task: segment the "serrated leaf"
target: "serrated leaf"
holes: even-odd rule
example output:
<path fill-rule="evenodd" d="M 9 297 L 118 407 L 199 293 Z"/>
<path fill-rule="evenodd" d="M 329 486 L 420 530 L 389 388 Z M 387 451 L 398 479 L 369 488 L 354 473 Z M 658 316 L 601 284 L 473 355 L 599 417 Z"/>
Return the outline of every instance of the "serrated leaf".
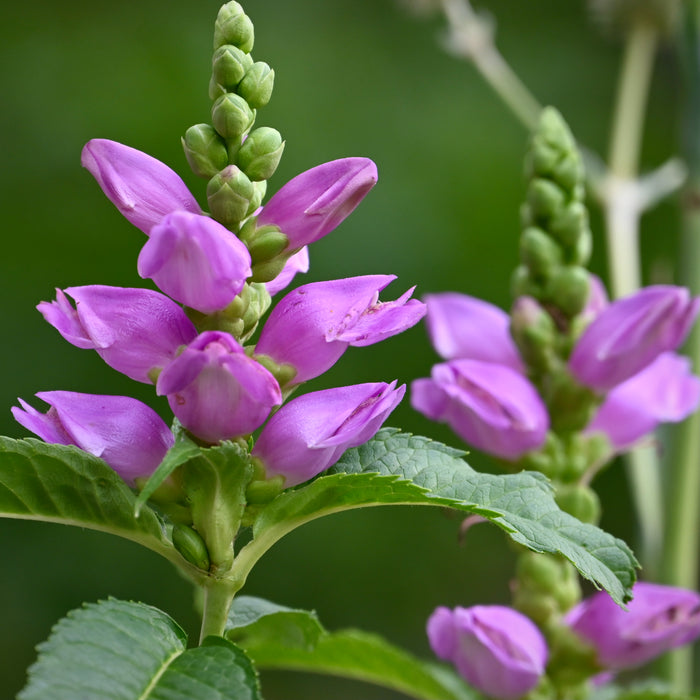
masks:
<path fill-rule="evenodd" d="M 284 492 L 261 511 L 253 527 L 253 540 L 240 551 L 235 565 L 242 579 L 254 563 L 273 543 L 289 531 L 310 520 L 333 513 L 354 508 L 384 504 L 401 504 L 443 506 L 482 516 L 503 529 L 517 542 L 535 551 L 561 554 L 572 562 L 583 576 L 608 591 L 618 604 L 628 600 L 637 562 L 625 543 L 594 526 L 582 523 L 558 508 L 548 481 L 540 474 L 527 472 L 511 475 L 497 475 L 477 473 L 460 458 L 463 453 L 429 439 L 401 433 L 394 429 L 384 429 L 365 445 L 348 451 L 328 474 L 300 488 Z"/>
<path fill-rule="evenodd" d="M 148 507 L 143 508 L 138 519 L 134 514 L 135 495 L 117 474 L 103 461 L 75 447 L 51 444 L 34 439 L 16 440 L 0 436 L 0 517 L 6 517 L 37 520 L 73 525 L 111 533 L 140 543 L 170 558 L 177 556 L 166 537 L 160 520 L 154 511 Z"/>
<path fill-rule="evenodd" d="M 186 634 L 168 615 L 148 605 L 111 599 L 72 611 L 56 625 L 49 639 L 39 646 L 39 658 L 29 670 L 28 684 L 18 696 L 18 700 L 75 700 L 79 697 L 94 700 L 190 700 L 195 697 L 210 700 L 260 700 L 256 674 L 248 657 L 236 646 L 221 638 L 208 638 L 202 647 L 186 650 Z"/>
<path fill-rule="evenodd" d="M 448 668 L 425 662 L 395 647 L 377 635 L 354 630 L 341 630 L 330 634 L 322 628 L 314 612 L 287 608 L 262 599 L 244 596 L 235 599 L 229 618 L 226 634 L 244 649 L 260 669 L 268 669 L 303 671 L 337 676 L 364 681 L 393 689 L 420 700 L 475 700 L 481 696 L 470 688 Z"/>

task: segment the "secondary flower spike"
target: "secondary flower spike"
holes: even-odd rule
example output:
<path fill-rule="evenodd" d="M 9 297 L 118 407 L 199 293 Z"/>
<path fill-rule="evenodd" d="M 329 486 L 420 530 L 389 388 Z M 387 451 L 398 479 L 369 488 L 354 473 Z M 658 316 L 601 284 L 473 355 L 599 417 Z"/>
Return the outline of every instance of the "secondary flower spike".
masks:
<path fill-rule="evenodd" d="M 47 442 L 76 446 L 93 455 L 101 458 L 127 482 L 132 483 L 135 478 L 149 476 L 161 462 L 167 451 L 174 443 L 174 436 L 159 416 L 150 407 L 131 397 L 95 395 L 64 391 L 37 392 L 37 397 L 50 405 L 48 412 L 41 413 L 19 398 L 22 408 L 16 407 L 11 408 L 14 417 L 20 424 Z"/>
<path fill-rule="evenodd" d="M 188 343 L 197 336 L 196 329 L 179 305 L 157 291 L 135 288 L 123 288 L 99 285 L 66 288 L 65 292 L 56 289 L 57 299 L 53 302 L 41 302 L 37 307 L 44 317 L 71 344 L 84 349 L 94 349 L 108 365 L 137 381 L 152 384 L 153 373 L 168 364 L 174 357 L 179 347 Z M 76 309 L 72 307 L 66 293 L 76 301 Z"/>
<path fill-rule="evenodd" d="M 437 656 L 454 664 L 460 675 L 476 688 L 490 697 L 506 700 L 514 700 L 523 696 L 535 687 L 544 672 L 548 654 L 546 643 L 541 633 L 531 620 L 514 609 L 503 606 L 492 606 L 457 607 L 453 610 L 443 607 L 437 608 L 428 620 L 427 632 L 430 645 Z"/>
<path fill-rule="evenodd" d="M 605 392 L 641 371 L 663 352 L 675 350 L 684 340 L 700 308 L 700 298 L 691 298 L 687 289 L 668 285 L 658 285 L 644 288 L 632 295 L 614 302 L 605 308 L 586 329 L 576 344 L 569 360 L 569 368 L 579 382 L 601 392 Z"/>
<path fill-rule="evenodd" d="M 539 448 L 544 442 L 549 425 L 549 417 L 545 406 L 536 390 L 524 376 L 509 367 L 495 363 L 466 359 L 460 359 L 434 365 L 430 378 L 416 379 L 411 385 L 411 405 L 430 419 L 446 423 L 466 442 L 483 451 L 508 460 L 514 460 L 531 450 Z"/>
<path fill-rule="evenodd" d="M 417 323 L 426 314 L 423 302 L 411 298 L 412 288 L 395 301 L 379 302 L 378 295 L 396 276 L 390 275 L 372 275 L 309 284 L 296 288 L 278 302 L 265 324 L 256 347 L 256 354 L 268 356 L 278 363 L 290 365 L 297 370 L 291 383 L 296 384 L 318 376 L 333 366 L 349 346 L 364 346 L 373 344 L 404 331 Z"/>
<path fill-rule="evenodd" d="M 291 401 L 273 415 L 263 429 L 251 454 L 262 461 L 268 477 L 280 475 L 285 476 L 285 487 L 290 487 L 308 480 L 334 464 L 347 449 L 361 445 L 371 439 L 401 400 L 405 392 L 405 384 L 397 388 L 395 381 L 390 384 L 382 383 L 370 383 L 329 389 L 306 394 Z"/>
<path fill-rule="evenodd" d="M 158 224 L 151 229 L 150 236 L 138 257 L 138 271 L 141 277 L 152 278 L 161 290 L 177 301 L 204 313 L 211 313 L 225 308 L 243 288 L 246 278 L 252 274 L 250 255 L 245 245 L 222 225 L 210 218 L 184 211 L 176 211 L 168 215 Z"/>
<path fill-rule="evenodd" d="M 324 163 L 300 174 L 282 186 L 264 206 L 257 219 L 258 226 L 275 225 L 289 238 L 289 249 L 296 249 L 320 239 L 338 226 L 355 208 L 376 183 L 378 178 L 376 166 L 370 159 L 359 157 L 350 157 Z"/>
<path fill-rule="evenodd" d="M 264 422 L 273 406 L 281 404 L 282 396 L 278 383 L 269 371 L 248 356 L 240 345 L 227 333 L 216 331 L 206 331 L 189 344 L 176 359 L 165 368 L 159 376 L 156 387 L 158 395 L 167 395 L 171 409 L 183 426 L 201 440 L 212 443 L 250 434 Z"/>
<path fill-rule="evenodd" d="M 106 139 L 93 139 L 87 143 L 82 152 L 81 163 L 95 178 L 105 194 L 129 221 L 148 235 L 152 227 L 159 223 L 169 213 L 179 210 L 201 213 L 201 209 L 183 181 L 171 168 L 154 158 L 134 148 Z"/>
<path fill-rule="evenodd" d="M 640 582 L 633 586 L 633 598 L 626 611 L 616 605 L 606 592 L 601 591 L 577 605 L 565 616 L 565 621 L 576 633 L 596 647 L 599 663 L 607 669 L 619 670 L 640 665 L 673 648 L 686 644 L 700 637 L 700 596 L 697 592 L 669 586 Z"/>

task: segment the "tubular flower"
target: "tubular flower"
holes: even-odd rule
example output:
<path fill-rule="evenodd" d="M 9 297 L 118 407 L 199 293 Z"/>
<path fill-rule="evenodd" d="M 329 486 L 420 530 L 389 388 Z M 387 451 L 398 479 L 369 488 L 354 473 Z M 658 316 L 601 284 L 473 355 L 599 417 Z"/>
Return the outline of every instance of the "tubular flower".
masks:
<path fill-rule="evenodd" d="M 91 285 L 68 288 L 64 291 L 76 301 L 76 308 L 72 307 L 64 292 L 58 289 L 55 302 L 41 302 L 37 307 L 44 317 L 68 342 L 82 349 L 94 349 L 108 365 L 137 381 L 152 384 L 153 373 L 172 361 L 179 347 L 188 343 L 196 337 L 196 329 L 180 307 L 174 302 L 158 292 L 145 289 Z"/>
<path fill-rule="evenodd" d="M 536 390 L 524 376 L 508 366 L 468 359 L 459 359 L 435 365 L 429 378 L 415 380 L 411 387 L 411 405 L 432 420 L 446 423 L 466 442 L 483 451 L 508 460 L 514 460 L 531 450 L 539 448 L 544 442 L 549 425 L 549 417 L 545 406 Z"/>
<path fill-rule="evenodd" d="M 93 139 L 87 143 L 82 152 L 81 163 L 95 178 L 105 194 L 127 220 L 148 235 L 152 227 L 159 223 L 168 214 L 174 211 L 183 210 L 199 214 L 201 209 L 181 178 L 165 164 L 142 152 L 114 141 L 103 139 Z"/>
<path fill-rule="evenodd" d="M 510 318 L 503 310 L 485 301 L 459 293 L 449 292 L 438 294 L 426 295 L 427 314 L 426 319 L 429 335 L 433 346 L 439 355 L 447 360 L 458 359 L 470 359 L 486 361 L 502 364 L 522 373 L 524 369 L 522 361 L 509 331 Z"/>
<path fill-rule="evenodd" d="M 270 372 L 257 362 L 246 355 L 242 347 L 227 333 L 216 331 L 206 331 L 193 340 L 159 375 L 156 387 L 158 395 L 167 395 L 171 409 L 183 426 L 203 441 L 213 443 L 249 434 L 264 422 L 273 407 L 283 402 L 279 385 Z"/>
<path fill-rule="evenodd" d="M 575 606 L 565 617 L 565 622 L 579 635 L 595 647 L 600 665 L 606 669 L 619 670 L 640 665 L 669 650 L 697 639 L 700 635 L 700 594 L 689 590 L 650 583 L 638 582 L 633 587 L 634 596 L 626 611 L 616 605 L 605 591 L 599 592 Z"/>
<path fill-rule="evenodd" d="M 264 206 L 257 219 L 258 226 L 275 225 L 288 237 L 290 251 L 318 240 L 336 228 L 356 207 L 377 181 L 377 167 L 369 158 L 351 157 L 328 162 L 301 173 L 278 190 Z"/>
<path fill-rule="evenodd" d="M 494 605 L 490 606 L 457 607 L 453 610 L 443 607 L 437 608 L 429 619 L 427 625 L 427 632 L 430 645 L 437 656 L 454 664 L 460 675 L 476 688 L 491 697 L 507 700 L 514 700 L 523 696 L 535 687 L 544 672 L 548 654 L 546 643 L 541 633 L 531 620 L 512 608 Z"/>
<path fill-rule="evenodd" d="M 689 360 L 674 353 L 664 353 L 640 372 L 611 390 L 587 427 L 586 432 L 602 432 L 606 434 L 616 451 L 624 451 L 645 435 L 654 431 L 659 423 L 682 421 L 695 410 L 700 402 L 700 379 L 691 373 Z"/>
<path fill-rule="evenodd" d="M 105 396 L 62 391 L 37 392 L 36 396 L 51 406 L 47 413 L 41 413 L 19 398 L 22 408 L 16 407 L 11 408 L 14 417 L 20 424 L 47 442 L 76 446 L 93 455 L 101 458 L 130 484 L 136 477 L 148 477 L 161 462 L 167 451 L 174 443 L 174 436 L 159 416 L 150 408 L 136 399 L 122 396 Z"/>
<path fill-rule="evenodd" d="M 405 392 L 405 384 L 397 388 L 395 381 L 390 384 L 380 383 L 371 383 L 335 388 L 309 393 L 292 400 L 273 415 L 263 429 L 252 452 L 265 466 L 267 477 L 281 475 L 285 477 L 285 487 L 293 486 L 308 480 L 334 464 L 346 450 L 363 444 L 374 436 L 388 416 L 400 402 Z"/>
<path fill-rule="evenodd" d="M 378 293 L 394 279 L 394 275 L 373 275 L 307 284 L 292 291 L 280 300 L 265 323 L 256 347 L 256 354 L 268 356 L 278 363 L 290 365 L 297 370 L 292 383 L 297 384 L 320 375 L 332 366 L 350 345 L 357 346 L 370 345 L 404 331 L 417 323 L 425 313 L 425 306 L 418 300 L 410 299 L 413 288 L 393 302 L 378 302 Z"/>
<path fill-rule="evenodd" d="M 700 308 L 700 298 L 691 298 L 687 289 L 671 286 L 659 285 L 645 288 L 626 298 L 613 302 L 602 311 L 585 330 L 576 344 L 569 360 L 569 367 L 575 378 L 583 384 L 601 392 L 605 392 L 641 371 L 663 352 L 675 350 L 685 338 Z"/>
<path fill-rule="evenodd" d="M 159 288 L 175 300 L 204 313 L 211 313 L 225 308 L 243 288 L 246 278 L 251 275 L 251 257 L 245 245 L 222 225 L 210 218 L 185 211 L 176 211 L 165 216 L 162 221 L 151 229 L 150 236 L 138 258 L 138 271 L 141 277 L 152 278 Z"/>

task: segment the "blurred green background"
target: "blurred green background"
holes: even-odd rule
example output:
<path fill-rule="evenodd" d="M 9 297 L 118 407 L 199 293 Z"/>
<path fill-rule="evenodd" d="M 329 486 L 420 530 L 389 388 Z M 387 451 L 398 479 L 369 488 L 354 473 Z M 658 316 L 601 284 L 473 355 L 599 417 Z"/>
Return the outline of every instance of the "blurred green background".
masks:
<path fill-rule="evenodd" d="M 250 0 L 243 4 L 256 25 L 255 59 L 267 61 L 276 71 L 276 88 L 270 105 L 259 112 L 257 124 L 278 127 L 288 144 L 271 191 L 299 172 L 327 160 L 350 155 L 370 156 L 378 164 L 380 183 L 338 231 L 314 245 L 308 281 L 371 273 L 394 273 L 399 278 L 384 296 L 393 298 L 415 283 L 419 293 L 457 289 L 508 308 L 510 271 L 516 263 L 519 205 L 523 195 L 522 162 L 528 135 L 473 70 L 440 50 L 441 21 L 413 17 L 393 0 Z M 0 27 L 0 125 L 2 240 L 0 283 L 3 334 L 0 433 L 25 437 L 8 410 L 19 395 L 29 400 L 36 391 L 58 389 L 134 395 L 168 415 L 167 405 L 148 386 L 136 384 L 61 339 L 33 307 L 53 297 L 55 287 L 97 283 L 139 287 L 135 261 L 145 238 L 121 217 L 80 164 L 80 148 L 93 136 L 115 139 L 152 154 L 179 171 L 203 204 L 204 183 L 190 174 L 178 141 L 188 125 L 209 120 L 208 81 L 212 27 L 220 0 L 142 0 L 137 3 L 38 0 L 4 5 Z M 381 634 L 423 656 L 431 656 L 424 635 L 425 620 L 435 606 L 507 601 L 513 559 L 504 537 L 493 527 L 474 528 L 461 547 L 456 540 L 459 520 L 432 509 L 375 509 L 336 516 L 305 526 L 278 544 L 254 571 L 245 592 L 292 606 L 315 608 L 327 627 L 357 626 Z M 198 630 L 188 585 L 154 554 L 110 536 L 53 525 L 0 520 L 0 699 L 12 698 L 24 682 L 26 668 L 35 658 L 34 645 L 46 638 L 54 622 L 81 603 L 113 596 L 152 603 L 175 617 L 194 636 Z M 621 47 L 592 24 L 584 2 L 487 0 L 481 5 L 498 19 L 498 45 L 542 103 L 558 106 L 581 141 L 604 154 Z M 349 350 L 336 367 L 309 388 L 398 378 L 402 383 L 427 374 L 435 358 L 421 326 L 375 347 Z M 664 50 L 657 61 L 642 163 L 653 167 L 678 150 L 679 88 L 674 54 Z M 350 682 L 273 673 L 262 676 L 267 700 L 325 697 L 393 698 L 392 693 Z M 645 217 L 642 243 L 647 264 L 673 264 L 678 230 L 675 200 Z M 622 471 L 619 467 L 600 477 L 606 528 L 633 542 L 634 537 Z M 389 423 L 459 446 L 448 429 L 424 421 L 405 401 Z M 605 275 L 599 215 L 594 209 L 595 271 Z M 493 469 L 486 457 L 473 453 L 470 462 L 479 469 Z"/>

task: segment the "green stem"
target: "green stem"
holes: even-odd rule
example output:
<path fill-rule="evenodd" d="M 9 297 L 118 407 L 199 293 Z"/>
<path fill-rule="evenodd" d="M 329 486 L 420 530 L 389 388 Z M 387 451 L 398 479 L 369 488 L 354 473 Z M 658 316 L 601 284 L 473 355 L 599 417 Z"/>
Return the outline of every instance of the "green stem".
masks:
<path fill-rule="evenodd" d="M 218 636 L 223 636 L 228 615 L 236 590 L 230 581 L 221 579 L 210 582 L 204 589 L 204 601 L 202 621 L 199 644 L 201 644 L 207 636 L 213 635 Z"/>

